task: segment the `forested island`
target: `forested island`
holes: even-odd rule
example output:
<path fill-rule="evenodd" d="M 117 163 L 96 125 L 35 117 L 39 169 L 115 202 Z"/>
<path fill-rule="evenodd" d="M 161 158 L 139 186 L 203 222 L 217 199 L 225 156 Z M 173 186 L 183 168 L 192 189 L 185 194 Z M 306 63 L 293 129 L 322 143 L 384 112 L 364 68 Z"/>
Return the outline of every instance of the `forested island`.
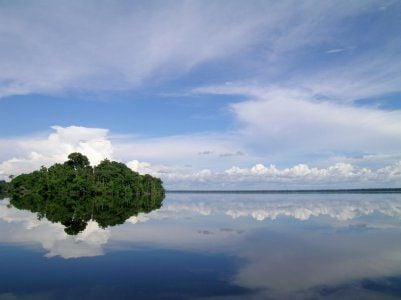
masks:
<path fill-rule="evenodd" d="M 150 175 L 142 175 L 133 171 L 124 164 L 106 159 L 96 166 L 92 168 L 87 157 L 79 153 L 71 153 L 65 163 L 61 164 L 57 163 L 48 168 L 44 167 L 37 171 L 27 174 L 22 174 L 14 178 L 8 183 L 0 183 L 1 191 L 10 198 L 10 204 L 20 209 L 26 209 L 38 214 L 38 218 L 44 217 L 53 222 L 58 222 L 64 225 L 67 234 L 76 234 L 85 229 L 88 221 L 95 220 L 103 228 L 123 223 L 130 217 L 142 212 L 146 213 L 161 207 L 165 192 L 161 180 Z"/>

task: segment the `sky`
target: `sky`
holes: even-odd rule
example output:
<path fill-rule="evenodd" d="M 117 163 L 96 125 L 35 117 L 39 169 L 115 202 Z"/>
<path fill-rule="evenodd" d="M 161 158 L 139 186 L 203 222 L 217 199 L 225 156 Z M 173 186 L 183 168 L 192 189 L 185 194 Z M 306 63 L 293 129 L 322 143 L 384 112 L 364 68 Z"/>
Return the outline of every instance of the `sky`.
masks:
<path fill-rule="evenodd" d="M 70 152 L 79 151 L 88 156 L 93 165 L 106 158 L 123 162 L 136 171 L 161 177 L 167 189 L 256 189 L 401 187 L 401 1 L 84 1 L 18 1 L 0 1 L 0 179 L 64 161 Z"/>

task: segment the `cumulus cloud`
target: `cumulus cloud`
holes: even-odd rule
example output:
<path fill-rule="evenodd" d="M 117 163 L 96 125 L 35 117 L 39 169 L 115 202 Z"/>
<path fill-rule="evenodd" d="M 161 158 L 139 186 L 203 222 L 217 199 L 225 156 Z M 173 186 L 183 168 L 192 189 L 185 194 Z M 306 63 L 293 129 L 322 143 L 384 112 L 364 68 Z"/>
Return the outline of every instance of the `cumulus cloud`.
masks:
<path fill-rule="evenodd" d="M 152 171 L 150 163 L 144 162 L 140 162 L 137 160 L 132 160 L 127 163 L 127 166 L 132 169 L 132 170 L 141 174 L 148 174 L 152 172 Z"/>
<path fill-rule="evenodd" d="M 401 162 L 393 159 L 392 163 L 374 168 L 368 168 L 347 162 L 337 162 L 331 165 L 323 167 L 314 167 L 307 164 L 297 164 L 291 167 L 279 168 L 274 165 L 266 165 L 260 163 L 250 164 L 259 158 L 246 155 L 241 151 L 233 152 L 229 150 L 238 146 L 237 141 L 219 140 L 211 136 L 181 136 L 156 139 L 114 138 L 104 129 L 72 126 L 68 127 L 53 126 L 51 133 L 46 136 L 41 135 L 0 141 L 4 145 L 12 145 L 15 152 L 12 158 L 7 158 L 0 163 L 0 175 L 5 179 L 11 174 L 15 175 L 37 169 L 42 165 L 48 166 L 56 162 L 62 162 L 66 160 L 68 154 L 75 151 L 81 152 L 89 157 L 92 164 L 96 164 L 105 158 L 113 159 L 116 154 L 117 159 L 125 163 L 133 170 L 142 174 L 149 174 L 162 178 L 168 189 L 205 188 L 211 189 L 220 188 L 256 188 L 263 189 L 286 188 L 303 188 L 346 187 L 369 187 L 398 186 L 401 181 Z M 213 153 L 225 153 L 223 161 L 220 155 L 212 156 L 205 161 L 203 156 L 199 156 L 196 150 L 207 144 L 214 144 Z M 250 167 L 241 167 L 232 165 L 239 162 Z M 191 162 L 192 167 L 187 166 L 187 161 Z"/>
<path fill-rule="evenodd" d="M 4 146 L 0 152 L 0 176 L 5 179 L 9 176 L 31 171 L 38 168 L 42 165 L 48 166 L 56 162 L 64 162 L 70 152 L 80 152 L 87 156 L 92 164 L 97 164 L 103 159 L 107 158 L 122 161 L 135 171 L 142 173 L 148 173 L 167 174 L 185 168 L 189 161 L 194 168 L 198 167 L 205 163 L 204 158 L 198 154 L 200 148 L 211 147 L 213 152 L 226 153 L 233 148 L 237 148 L 235 139 L 214 134 L 177 136 L 158 138 L 115 137 L 109 134 L 107 129 L 72 126 L 65 127 L 53 126 L 51 133 L 25 137 L 18 137 L 11 139 L 0 139 L 0 145 Z M 218 156 L 211 158 L 216 162 L 215 167 L 220 165 Z M 8 150 L 12 148 L 12 153 Z M 200 170 L 200 174 L 205 173 Z"/>
<path fill-rule="evenodd" d="M 326 188 L 336 188 L 381 187 L 385 186 L 398 187 L 401 181 L 401 160 L 392 165 L 376 169 L 361 168 L 347 163 L 339 163 L 323 168 L 311 167 L 305 164 L 299 164 L 292 167 L 279 169 L 275 165 L 266 166 L 262 164 L 257 164 L 249 168 L 232 167 L 222 172 L 214 172 L 207 169 L 191 173 L 189 172 L 173 172 L 163 175 L 156 172 L 151 172 L 152 174 L 162 176 L 169 185 L 174 188 L 184 188 L 190 186 L 192 181 L 192 187 L 200 186 L 207 189 L 237 189 L 244 188 L 269 189 L 282 188 L 286 189 L 297 188 L 315 188 L 319 189 Z"/>
<path fill-rule="evenodd" d="M 74 152 L 80 152 L 87 156 L 92 164 L 97 164 L 102 160 L 106 158 L 112 158 L 113 152 L 111 141 L 107 138 L 108 130 L 104 129 L 73 126 L 66 127 L 54 126 L 52 128 L 53 132 L 46 136 L 36 136 L 17 138 L 10 140 L 0 140 L 0 143 L 4 148 L 13 147 L 14 151 L 14 157 L 9 158 L 0 163 L 0 176 L 4 178 L 9 176 L 31 171 L 38 168 L 43 165 L 48 166 L 57 162 L 62 162 L 66 160 L 69 153 Z"/>

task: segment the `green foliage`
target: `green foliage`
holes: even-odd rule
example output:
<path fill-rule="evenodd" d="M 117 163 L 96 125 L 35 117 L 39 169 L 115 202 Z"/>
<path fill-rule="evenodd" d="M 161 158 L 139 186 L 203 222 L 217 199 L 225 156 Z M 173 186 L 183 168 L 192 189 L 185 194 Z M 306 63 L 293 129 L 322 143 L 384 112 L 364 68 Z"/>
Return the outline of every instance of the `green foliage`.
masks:
<path fill-rule="evenodd" d="M 8 185 L 6 181 L 2 180 L 0 180 L 0 200 L 1 200 L 7 196 Z"/>
<path fill-rule="evenodd" d="M 87 158 L 79 153 L 73 153 L 68 156 L 69 160 L 62 164 L 55 164 L 48 168 L 43 167 L 38 171 L 17 176 L 9 183 L 8 193 L 11 198 L 10 203 L 17 208 L 29 210 L 38 214 L 38 218 L 44 217 L 53 222 L 58 222 L 64 225 L 67 234 L 76 234 L 85 229 L 89 220 L 96 220 L 102 228 L 124 223 L 126 219 L 141 212 L 148 212 L 161 207 L 165 192 L 160 179 L 147 175 L 140 175 L 130 169 L 124 164 L 107 160 L 103 161 L 92 169 Z"/>
<path fill-rule="evenodd" d="M 86 168 L 90 167 L 90 164 L 88 158 L 80 153 L 74 152 L 76 153 L 71 153 L 68 157 L 69 160 L 65 163 L 67 164 L 74 168 L 75 170 L 80 169 Z"/>

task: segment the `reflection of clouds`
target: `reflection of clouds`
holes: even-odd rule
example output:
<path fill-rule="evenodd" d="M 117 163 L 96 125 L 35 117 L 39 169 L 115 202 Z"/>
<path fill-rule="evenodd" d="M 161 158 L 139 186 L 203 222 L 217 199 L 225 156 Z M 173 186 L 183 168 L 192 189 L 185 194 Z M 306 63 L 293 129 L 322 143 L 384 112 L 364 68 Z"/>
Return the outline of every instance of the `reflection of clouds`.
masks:
<path fill-rule="evenodd" d="M 17 209 L 13 207 L 8 207 L 8 200 L 4 200 L 0 202 L 0 219 L 8 224 L 11 228 L 7 226 L 1 226 L 0 229 L 1 242 L 32 244 L 40 244 L 47 252 L 46 257 L 60 256 L 64 258 L 72 258 L 88 256 L 95 256 L 103 254 L 102 246 L 107 243 L 110 235 L 110 231 L 101 229 L 95 221 L 90 221 L 85 230 L 76 236 L 70 236 L 65 233 L 63 225 L 56 223 L 52 223 L 45 219 L 38 220 L 36 214 L 26 211 Z"/>
<path fill-rule="evenodd" d="M 95 221 L 89 222 L 85 230 L 76 236 L 70 236 L 65 233 L 62 225 L 49 222 L 45 219 L 39 221 L 34 213 L 7 207 L 9 201 L 5 200 L 0 202 L 0 219 L 12 226 L 12 230 L 1 228 L 1 241 L 34 244 L 40 244 L 47 252 L 47 256 L 61 256 L 65 258 L 102 255 L 104 246 L 108 243 L 110 236 L 115 241 L 135 241 L 155 244 L 182 249 L 207 249 L 213 242 L 215 248 L 222 247 L 236 236 L 228 233 L 243 232 L 251 228 L 251 224 L 245 225 L 249 217 L 259 221 L 268 219 L 273 220 L 283 216 L 305 221 L 313 217 L 327 216 L 335 220 L 340 224 L 349 226 L 356 225 L 346 222 L 356 218 L 380 213 L 395 219 L 401 219 L 401 198 L 397 195 L 290 195 L 252 195 L 236 194 L 224 195 L 208 194 L 204 195 L 184 194 L 168 194 L 161 209 L 147 214 L 139 214 L 128 219 L 125 226 L 119 226 L 115 228 L 102 230 Z M 238 221 L 241 227 L 226 229 L 225 225 L 215 228 L 211 225 L 206 226 L 202 218 L 218 219 L 222 216 L 227 216 Z M 375 228 L 388 226 L 381 219 L 380 224 L 374 224 Z M 164 226 L 157 225 L 157 220 L 162 221 Z M 139 229 L 128 225 L 135 224 Z M 372 223 L 364 224 L 368 228 Z"/>
<path fill-rule="evenodd" d="M 139 222 L 145 222 L 149 220 L 149 218 L 144 215 L 140 214 L 140 215 L 130 217 L 130 218 L 125 221 L 132 224 L 135 224 Z"/>
<path fill-rule="evenodd" d="M 234 282 L 243 287 L 263 291 L 255 299 L 280 298 L 291 298 L 302 293 L 307 298 L 315 298 L 322 287 L 346 284 L 362 279 L 397 275 L 401 273 L 401 237 L 399 230 L 399 222 L 401 218 L 401 195 L 387 194 L 378 195 L 368 194 L 346 194 L 270 195 L 262 195 L 168 194 L 162 209 L 152 212 L 148 215 L 149 221 L 141 224 L 142 228 L 124 227 L 116 232 L 114 237 L 121 240 L 146 242 L 163 247 L 178 249 L 219 252 L 243 258 L 247 262 L 239 269 Z M 331 227 L 298 226 L 291 222 L 280 222 L 278 226 L 260 226 L 264 224 L 252 220 L 274 220 L 283 216 L 305 221 L 318 216 L 323 223 L 345 226 L 341 230 Z M 383 228 L 383 230 L 365 230 L 370 227 Z M 396 223 L 390 228 L 381 224 L 391 224 L 392 220 Z M 152 219 L 155 223 L 165 220 L 162 225 L 154 226 Z M 186 217 L 192 217 L 191 221 L 185 222 Z"/>
<path fill-rule="evenodd" d="M 244 258 L 246 264 L 242 264 L 235 277 L 235 282 L 242 287 L 263 291 L 260 298 L 265 299 L 270 295 L 274 298 L 289 297 L 302 293 L 312 299 L 321 287 L 346 284 L 361 279 L 397 275 L 401 273 L 401 236 L 400 232 L 401 206 L 401 196 L 388 194 L 376 195 L 367 194 L 307 195 L 221 195 L 168 194 L 161 209 L 129 218 L 125 224 L 105 230 L 101 229 L 96 222 L 91 221 L 83 232 L 74 237 L 66 234 L 62 225 L 51 223 L 44 219 L 39 221 L 34 214 L 7 207 L 8 200 L 0 201 L 0 219 L 6 224 L 0 227 L 0 243 L 15 243 L 38 244 L 46 251 L 46 256 L 60 256 L 66 258 L 101 255 L 105 246 L 109 249 L 135 249 L 144 245 L 157 248 L 218 253 Z M 276 222 L 267 224 L 253 220 L 274 220 L 283 216 L 305 221 L 318 216 L 323 223 L 345 226 L 339 229 L 312 221 L 306 226 L 298 226 L 300 222 Z M 377 230 L 365 230 L 373 227 Z"/>
<path fill-rule="evenodd" d="M 17 209 L 13 209 L 13 208 L 8 209 L 9 202 L 8 199 L 7 199 L 0 201 L 0 219 L 8 223 L 23 223 L 24 227 L 27 229 L 32 229 L 40 225 L 41 221 L 36 218 L 31 218 L 32 215 L 33 214 L 27 211 L 22 211 Z"/>
<path fill-rule="evenodd" d="M 371 215 L 375 213 L 380 213 L 384 215 L 401 219 L 401 199 L 398 195 L 386 194 L 381 195 L 363 194 L 349 194 L 345 195 L 341 194 L 334 195 L 328 194 L 324 195 L 314 194 L 302 195 L 298 194 L 282 195 L 267 194 L 255 195 L 234 194 L 224 195 L 209 194 L 199 195 L 169 194 L 162 209 L 151 213 L 150 218 L 159 218 L 198 214 L 206 216 L 213 214 L 218 215 L 223 214 L 231 217 L 235 219 L 242 217 L 251 217 L 256 220 L 261 221 L 267 219 L 274 220 L 281 216 L 294 218 L 300 220 L 308 220 L 312 217 L 326 216 L 341 221 L 351 220 L 357 217 Z"/>
<path fill-rule="evenodd" d="M 295 230 L 295 232 L 282 232 L 278 233 L 265 231 L 247 237 L 247 242 L 237 255 L 246 258 L 247 263 L 240 268 L 235 280 L 237 284 L 244 287 L 259 290 L 265 290 L 266 294 L 278 298 L 284 297 L 290 298 L 301 293 L 319 293 L 320 290 L 328 287 L 353 283 L 358 280 L 380 278 L 391 276 L 398 276 L 401 272 L 401 255 L 399 251 L 401 247 L 401 236 L 399 231 L 387 232 L 378 231 L 350 232 L 343 232 L 319 233 L 308 230 Z M 310 294 L 308 298 L 317 298 Z"/>

